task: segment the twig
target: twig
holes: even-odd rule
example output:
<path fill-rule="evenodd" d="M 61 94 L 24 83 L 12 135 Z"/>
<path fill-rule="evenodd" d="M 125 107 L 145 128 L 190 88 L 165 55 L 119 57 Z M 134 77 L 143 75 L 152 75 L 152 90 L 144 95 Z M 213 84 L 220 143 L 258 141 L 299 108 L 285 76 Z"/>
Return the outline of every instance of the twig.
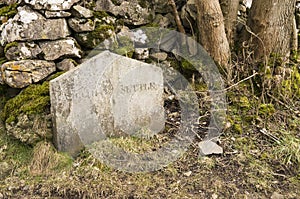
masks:
<path fill-rule="evenodd" d="M 262 134 L 267 136 L 277 143 L 280 144 L 280 142 L 279 138 L 278 138 L 270 133 L 264 128 L 258 130 L 260 131 L 258 132 L 262 133 Z"/>
<path fill-rule="evenodd" d="M 172 9 L 175 19 L 175 21 L 177 25 L 179 32 L 183 33 L 184 35 L 185 33 L 185 31 L 180 19 L 177 9 L 176 4 L 174 1 L 175 0 L 169 0 L 168 3 L 169 4 L 171 5 Z"/>
<path fill-rule="evenodd" d="M 249 79 L 250 79 L 258 74 L 256 71 L 255 73 L 248 77 L 242 80 L 241 80 L 238 82 L 224 89 L 224 91 L 226 91 L 232 88 L 233 87 L 234 87 L 243 82 L 248 80 Z"/>

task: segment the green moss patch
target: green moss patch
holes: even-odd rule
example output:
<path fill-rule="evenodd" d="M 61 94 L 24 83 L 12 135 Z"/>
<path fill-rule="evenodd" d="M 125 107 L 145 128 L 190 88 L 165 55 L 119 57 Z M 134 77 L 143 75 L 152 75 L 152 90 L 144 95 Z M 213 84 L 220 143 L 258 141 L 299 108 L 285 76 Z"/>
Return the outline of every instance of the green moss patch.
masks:
<path fill-rule="evenodd" d="M 16 13 L 17 15 L 17 8 L 18 4 L 10 4 L 12 5 L 7 5 L 0 8 L 0 16 L 7 16 L 5 17 L 10 18 L 13 17 Z"/>
<path fill-rule="evenodd" d="M 13 42 L 9 43 L 5 46 L 4 51 L 4 53 L 8 53 L 7 52 L 9 48 L 18 46 L 18 42 Z"/>
<path fill-rule="evenodd" d="M 39 84 L 31 85 L 25 89 L 18 95 L 14 98 L 11 99 L 7 101 L 1 114 L 1 119 L 6 122 L 8 123 L 15 122 L 17 121 L 17 117 L 22 113 L 30 115 L 35 114 L 43 113 L 45 112 L 49 112 L 50 105 L 49 86 L 49 82 L 44 82 L 43 84 Z"/>

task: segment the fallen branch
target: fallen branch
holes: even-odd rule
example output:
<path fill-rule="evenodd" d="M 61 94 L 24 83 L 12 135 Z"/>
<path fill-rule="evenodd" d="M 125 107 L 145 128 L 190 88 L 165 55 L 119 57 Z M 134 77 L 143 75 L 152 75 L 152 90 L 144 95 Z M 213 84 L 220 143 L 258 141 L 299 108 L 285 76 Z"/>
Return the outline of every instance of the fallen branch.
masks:
<path fill-rule="evenodd" d="M 174 0 L 169 0 L 168 3 L 172 8 L 173 13 L 174 15 L 175 21 L 177 25 L 179 32 L 183 33 L 184 34 L 185 34 L 185 30 L 182 24 L 177 10 L 176 3 L 175 4 Z"/>

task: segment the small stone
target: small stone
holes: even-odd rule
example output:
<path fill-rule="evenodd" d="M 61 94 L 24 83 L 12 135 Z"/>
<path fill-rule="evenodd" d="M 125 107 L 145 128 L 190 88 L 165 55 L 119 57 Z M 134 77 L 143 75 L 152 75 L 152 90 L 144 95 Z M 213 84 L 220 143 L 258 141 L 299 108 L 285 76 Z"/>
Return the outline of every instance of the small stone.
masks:
<path fill-rule="evenodd" d="M 95 28 L 95 24 L 93 20 L 89 19 L 70 18 L 68 21 L 69 26 L 76 32 L 89 32 L 94 30 Z"/>
<path fill-rule="evenodd" d="M 86 8 L 79 5 L 76 5 L 72 7 L 71 11 L 73 15 L 74 16 L 80 18 L 89 18 L 93 17 L 93 12 L 90 10 Z"/>
<path fill-rule="evenodd" d="M 2 71 L 2 81 L 3 81 L 8 85 L 13 88 L 23 88 L 33 83 L 39 82 L 51 74 L 56 71 L 55 63 L 42 60 L 22 60 L 20 61 L 12 61 L 4 63 L 0 68 L 0 71 Z"/>
<path fill-rule="evenodd" d="M 158 61 L 165 61 L 167 59 L 168 55 L 167 53 L 163 52 L 157 52 L 159 53 L 154 53 L 150 55 L 151 58 Z"/>
<path fill-rule="evenodd" d="M 183 175 L 188 177 L 191 176 L 192 172 L 193 171 L 189 171 L 182 174 L 185 174 Z"/>
<path fill-rule="evenodd" d="M 59 19 L 47 19 L 39 13 L 34 11 L 28 6 L 24 6 L 22 7 L 18 7 L 18 13 L 4 25 L 1 35 L 1 43 L 2 45 L 16 41 L 24 41 L 45 40 L 54 40 L 67 37 L 70 33 L 66 20 L 61 18 Z"/>
<path fill-rule="evenodd" d="M 200 151 L 200 155 L 204 155 L 219 154 L 223 154 L 223 148 L 218 145 L 214 142 L 209 140 L 204 140 L 206 141 L 201 141 L 199 144 Z"/>
<path fill-rule="evenodd" d="M 65 59 L 60 62 L 56 64 L 57 69 L 61 70 L 62 71 L 67 71 L 72 69 L 76 67 L 75 61 L 71 59 Z"/>
<path fill-rule="evenodd" d="M 115 16 L 121 16 L 125 23 L 135 25 L 143 25 L 151 22 L 153 18 L 155 15 L 155 13 L 150 11 L 152 9 L 146 8 L 149 6 L 143 7 L 139 4 L 138 0 L 126 1 L 122 1 L 122 3 L 118 6 L 114 5 L 111 0 L 97 0 L 95 10 L 98 11 L 104 11 L 112 13 Z"/>
<path fill-rule="evenodd" d="M 21 43 L 17 43 L 8 48 L 6 48 L 6 52 L 5 55 L 8 60 L 19 60 L 30 59 L 34 59 L 38 58 L 38 55 L 41 54 L 42 51 L 38 45 L 33 42 L 19 42 Z"/>
<path fill-rule="evenodd" d="M 285 197 L 283 195 L 276 192 L 274 192 L 271 197 L 271 199 L 284 199 Z"/>
<path fill-rule="evenodd" d="M 134 57 L 139 60 L 144 60 L 149 58 L 149 49 L 147 48 L 135 48 Z"/>
<path fill-rule="evenodd" d="M 49 10 L 53 11 L 68 10 L 76 3 L 80 1 L 81 0 L 53 0 L 49 1 L 41 0 L 25 0 L 25 4 L 26 3 L 32 6 L 33 6 L 34 9 L 41 10 Z"/>
<path fill-rule="evenodd" d="M 82 51 L 78 47 L 78 45 L 75 39 L 71 38 L 67 38 L 65 39 L 64 39 L 53 41 L 40 42 L 39 44 L 44 54 L 44 59 L 50 61 L 56 60 L 63 57 L 72 57 L 81 58 Z"/>
<path fill-rule="evenodd" d="M 66 11 L 47 11 L 49 10 L 45 11 L 45 17 L 48 18 L 61 18 L 70 17 L 71 15 L 71 13 Z"/>

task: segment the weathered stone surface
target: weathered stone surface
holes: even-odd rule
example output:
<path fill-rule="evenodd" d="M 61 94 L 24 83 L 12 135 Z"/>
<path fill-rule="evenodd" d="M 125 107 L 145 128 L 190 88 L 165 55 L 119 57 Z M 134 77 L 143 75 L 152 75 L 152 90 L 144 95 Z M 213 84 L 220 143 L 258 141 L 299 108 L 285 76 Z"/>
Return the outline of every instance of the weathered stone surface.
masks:
<path fill-rule="evenodd" d="M 0 5 L 9 5 L 17 3 L 20 3 L 22 1 L 20 0 L 0 0 Z"/>
<path fill-rule="evenodd" d="M 105 51 L 92 58 L 76 68 L 53 80 L 50 83 L 51 110 L 53 115 L 55 143 L 58 149 L 74 155 L 79 151 L 82 144 L 91 144 L 100 140 L 105 139 L 105 136 L 119 135 L 123 133 L 139 136 L 151 136 L 160 131 L 164 128 L 163 85 L 163 77 L 162 70 L 158 67 L 134 60 Z"/>
<path fill-rule="evenodd" d="M 144 60 L 149 58 L 149 49 L 147 48 L 135 48 L 134 57 L 139 60 Z"/>
<path fill-rule="evenodd" d="M 91 49 L 96 47 L 106 39 L 112 37 L 110 36 L 114 35 L 114 27 L 109 25 L 104 24 L 96 27 L 94 31 L 90 32 L 80 33 L 75 34 L 75 37 L 79 44 L 84 47 L 86 48 L 90 48 Z"/>
<path fill-rule="evenodd" d="M 120 16 L 123 18 L 124 22 L 129 24 L 136 25 L 142 25 L 151 22 L 151 21 L 154 17 L 154 13 L 151 13 L 150 9 L 146 7 L 146 8 L 142 7 L 137 0 L 126 1 L 122 1 L 122 3 L 118 6 L 114 4 L 113 4 L 111 0 L 97 0 L 95 10 L 98 11 L 104 11 L 112 13 L 115 16 Z"/>
<path fill-rule="evenodd" d="M 39 44 L 44 54 L 44 59 L 50 61 L 51 61 L 64 57 L 74 57 L 81 58 L 81 54 L 82 54 L 81 50 L 79 49 L 75 39 L 71 38 L 68 38 L 64 39 L 53 41 L 40 42 Z"/>
<path fill-rule="evenodd" d="M 33 42 L 22 42 L 18 43 L 14 44 L 16 45 L 11 45 L 10 47 L 6 49 L 6 51 L 5 55 L 8 60 L 17 60 L 32 59 L 36 59 L 38 56 L 42 51 L 38 45 Z"/>
<path fill-rule="evenodd" d="M 160 14 L 157 14 L 155 17 L 154 21 L 153 22 L 154 24 L 158 24 L 160 27 L 165 28 L 166 28 L 171 25 L 171 21 L 169 20 L 170 19 Z"/>
<path fill-rule="evenodd" d="M 2 77 L 3 81 L 11 87 L 14 88 L 23 88 L 33 83 L 38 82 L 48 76 L 56 70 L 55 63 L 42 60 L 22 60 L 20 61 L 13 61 L 4 63 L 1 67 Z"/>
<path fill-rule="evenodd" d="M 24 143 L 26 143 L 32 145 L 42 140 L 48 139 L 52 137 L 51 122 L 51 116 L 46 114 L 32 115 L 20 114 L 18 117 L 17 122 L 8 123 L 4 123 L 8 134 L 14 137 Z"/>
<path fill-rule="evenodd" d="M 168 55 L 167 53 L 163 52 L 159 52 L 155 53 L 151 53 L 150 56 L 152 59 L 159 61 L 165 61 L 167 59 Z"/>
<path fill-rule="evenodd" d="M 154 9 L 156 13 L 160 13 L 164 14 L 172 12 L 170 5 L 169 6 L 168 1 L 164 0 L 153 0 L 154 8 Z"/>
<path fill-rule="evenodd" d="M 66 11 L 45 11 L 45 17 L 48 18 L 59 18 L 70 17 L 71 15 L 71 13 Z"/>
<path fill-rule="evenodd" d="M 68 21 L 69 26 L 76 32 L 86 32 L 93 31 L 95 28 L 95 24 L 93 20 L 89 19 L 70 18 Z"/>
<path fill-rule="evenodd" d="M 57 69 L 64 71 L 67 71 L 72 69 L 76 67 L 76 64 L 74 60 L 70 59 L 65 59 L 60 62 L 56 64 Z"/>
<path fill-rule="evenodd" d="M 80 18 L 89 18 L 93 17 L 93 11 L 90 10 L 86 8 L 79 5 L 76 5 L 72 7 L 71 11 L 73 15 L 74 16 Z"/>
<path fill-rule="evenodd" d="M 198 145 L 199 145 L 200 153 L 200 155 L 204 155 L 204 156 L 208 155 L 217 154 L 223 154 L 223 148 L 218 145 L 214 142 L 210 140 L 203 140 L 205 141 L 201 141 Z"/>
<path fill-rule="evenodd" d="M 11 19 L 5 24 L 1 36 L 1 41 L 2 45 L 6 43 L 17 41 L 22 41 L 43 40 L 53 40 L 67 37 L 70 33 L 67 23 L 65 19 L 47 19 L 37 12 L 33 11 L 28 6 L 18 7 L 18 13 Z"/>
<path fill-rule="evenodd" d="M 68 10 L 76 3 L 80 1 L 81 0 L 49 0 L 51 1 L 43 0 L 25 0 L 25 3 L 30 4 L 35 9 L 50 10 L 55 11 L 64 10 Z"/>

